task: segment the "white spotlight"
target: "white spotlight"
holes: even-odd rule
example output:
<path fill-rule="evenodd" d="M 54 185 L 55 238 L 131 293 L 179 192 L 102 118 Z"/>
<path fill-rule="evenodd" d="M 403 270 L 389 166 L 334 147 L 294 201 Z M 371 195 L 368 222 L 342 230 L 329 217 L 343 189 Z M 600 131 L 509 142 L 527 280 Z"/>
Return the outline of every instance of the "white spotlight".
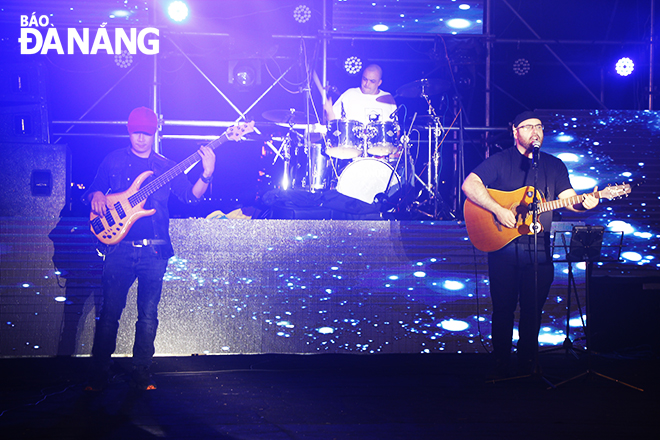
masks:
<path fill-rule="evenodd" d="M 298 5 L 294 10 L 293 15 L 295 20 L 299 23 L 306 23 L 311 17 L 311 11 L 309 7 L 305 5 Z"/>
<path fill-rule="evenodd" d="M 621 76 L 628 76 L 633 72 L 634 68 L 634 64 L 633 60 L 627 57 L 623 57 L 618 60 L 615 67 L 617 73 Z"/>
<path fill-rule="evenodd" d="M 352 75 L 356 74 L 360 72 L 362 68 L 362 61 L 359 57 L 355 56 L 350 56 L 345 60 L 344 65 L 346 72 Z"/>
<path fill-rule="evenodd" d="M 126 50 L 122 50 L 120 54 L 115 54 L 114 59 L 117 66 L 121 68 L 126 68 L 130 66 L 132 64 L 133 60 L 133 56 Z"/>
<path fill-rule="evenodd" d="M 522 76 L 526 75 L 529 71 L 531 66 L 529 61 L 524 58 L 520 58 L 513 62 L 513 70 L 517 75 Z"/>
<path fill-rule="evenodd" d="M 169 4 L 168 9 L 168 14 L 171 19 L 177 22 L 180 22 L 187 18 L 189 11 L 187 5 L 182 1 L 177 0 Z"/>

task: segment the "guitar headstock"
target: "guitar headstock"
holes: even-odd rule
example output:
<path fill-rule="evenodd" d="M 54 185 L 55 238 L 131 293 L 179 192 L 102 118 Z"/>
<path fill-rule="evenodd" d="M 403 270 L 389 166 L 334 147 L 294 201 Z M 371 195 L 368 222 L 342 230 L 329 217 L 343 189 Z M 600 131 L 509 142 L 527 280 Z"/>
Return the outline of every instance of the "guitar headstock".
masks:
<path fill-rule="evenodd" d="M 237 141 L 241 139 L 244 135 L 254 131 L 255 122 L 252 121 L 248 123 L 240 123 L 237 125 L 229 127 L 226 131 L 225 135 L 227 139 Z"/>
<path fill-rule="evenodd" d="M 610 200 L 617 198 L 625 197 L 630 194 L 632 189 L 630 184 L 620 184 L 618 185 L 609 185 L 600 192 L 601 198 L 606 198 Z"/>

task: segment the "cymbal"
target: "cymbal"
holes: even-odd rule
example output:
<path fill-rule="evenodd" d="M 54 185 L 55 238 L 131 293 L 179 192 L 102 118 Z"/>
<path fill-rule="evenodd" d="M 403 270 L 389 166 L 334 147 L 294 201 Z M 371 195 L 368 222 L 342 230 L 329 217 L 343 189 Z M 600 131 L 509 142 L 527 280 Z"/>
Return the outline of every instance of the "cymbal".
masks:
<path fill-rule="evenodd" d="M 397 96 L 414 98 L 417 97 L 421 97 L 425 95 L 429 96 L 441 93 L 449 89 L 449 82 L 445 80 L 434 78 L 427 79 L 425 78 L 408 83 L 400 87 L 396 92 Z"/>
<path fill-rule="evenodd" d="M 389 104 L 396 105 L 396 103 L 393 96 L 391 94 L 387 94 L 379 97 L 375 100 L 380 103 L 384 103 Z"/>
<path fill-rule="evenodd" d="M 304 124 L 307 123 L 307 118 L 304 112 L 293 109 L 279 109 L 275 110 L 271 110 L 263 112 L 262 115 L 265 119 L 273 122 L 282 123 Z M 310 117 L 310 123 L 316 123 L 316 120 L 314 116 Z"/>

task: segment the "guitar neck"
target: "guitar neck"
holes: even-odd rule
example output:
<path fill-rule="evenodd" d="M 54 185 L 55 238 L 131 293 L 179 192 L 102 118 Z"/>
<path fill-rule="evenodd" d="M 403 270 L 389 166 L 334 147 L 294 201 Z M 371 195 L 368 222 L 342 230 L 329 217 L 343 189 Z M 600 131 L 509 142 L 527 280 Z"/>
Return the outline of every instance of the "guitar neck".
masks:
<path fill-rule="evenodd" d="M 582 202 L 585 198 L 585 194 L 580 194 L 582 195 L 577 195 L 566 198 L 559 199 L 548 202 L 543 202 L 539 204 L 539 213 L 551 211 L 556 209 L 563 208 L 577 204 Z M 595 194 L 600 200 L 602 191 L 598 191 Z"/>
<path fill-rule="evenodd" d="M 149 196 L 165 185 L 177 176 L 197 162 L 202 159 L 197 150 L 196 152 L 155 179 L 128 198 L 132 206 L 134 206 L 146 199 Z M 207 145 L 208 147 L 214 149 L 228 140 L 227 134 L 224 134 Z"/>

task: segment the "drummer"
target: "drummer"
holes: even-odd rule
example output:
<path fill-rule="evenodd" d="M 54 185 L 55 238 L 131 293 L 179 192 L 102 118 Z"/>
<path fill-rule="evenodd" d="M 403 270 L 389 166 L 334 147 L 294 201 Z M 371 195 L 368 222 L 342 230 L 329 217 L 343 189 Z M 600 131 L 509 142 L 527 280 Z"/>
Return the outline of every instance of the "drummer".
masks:
<path fill-rule="evenodd" d="M 364 126 L 374 121 L 381 122 L 392 121 L 392 115 L 396 112 L 397 108 L 394 98 L 390 93 L 378 89 L 382 83 L 382 71 L 381 67 L 375 64 L 371 64 L 364 69 L 362 76 L 360 87 L 351 88 L 345 91 L 334 104 L 329 96 L 324 104 L 324 109 L 326 113 L 328 121 L 341 118 L 361 122 Z"/>

